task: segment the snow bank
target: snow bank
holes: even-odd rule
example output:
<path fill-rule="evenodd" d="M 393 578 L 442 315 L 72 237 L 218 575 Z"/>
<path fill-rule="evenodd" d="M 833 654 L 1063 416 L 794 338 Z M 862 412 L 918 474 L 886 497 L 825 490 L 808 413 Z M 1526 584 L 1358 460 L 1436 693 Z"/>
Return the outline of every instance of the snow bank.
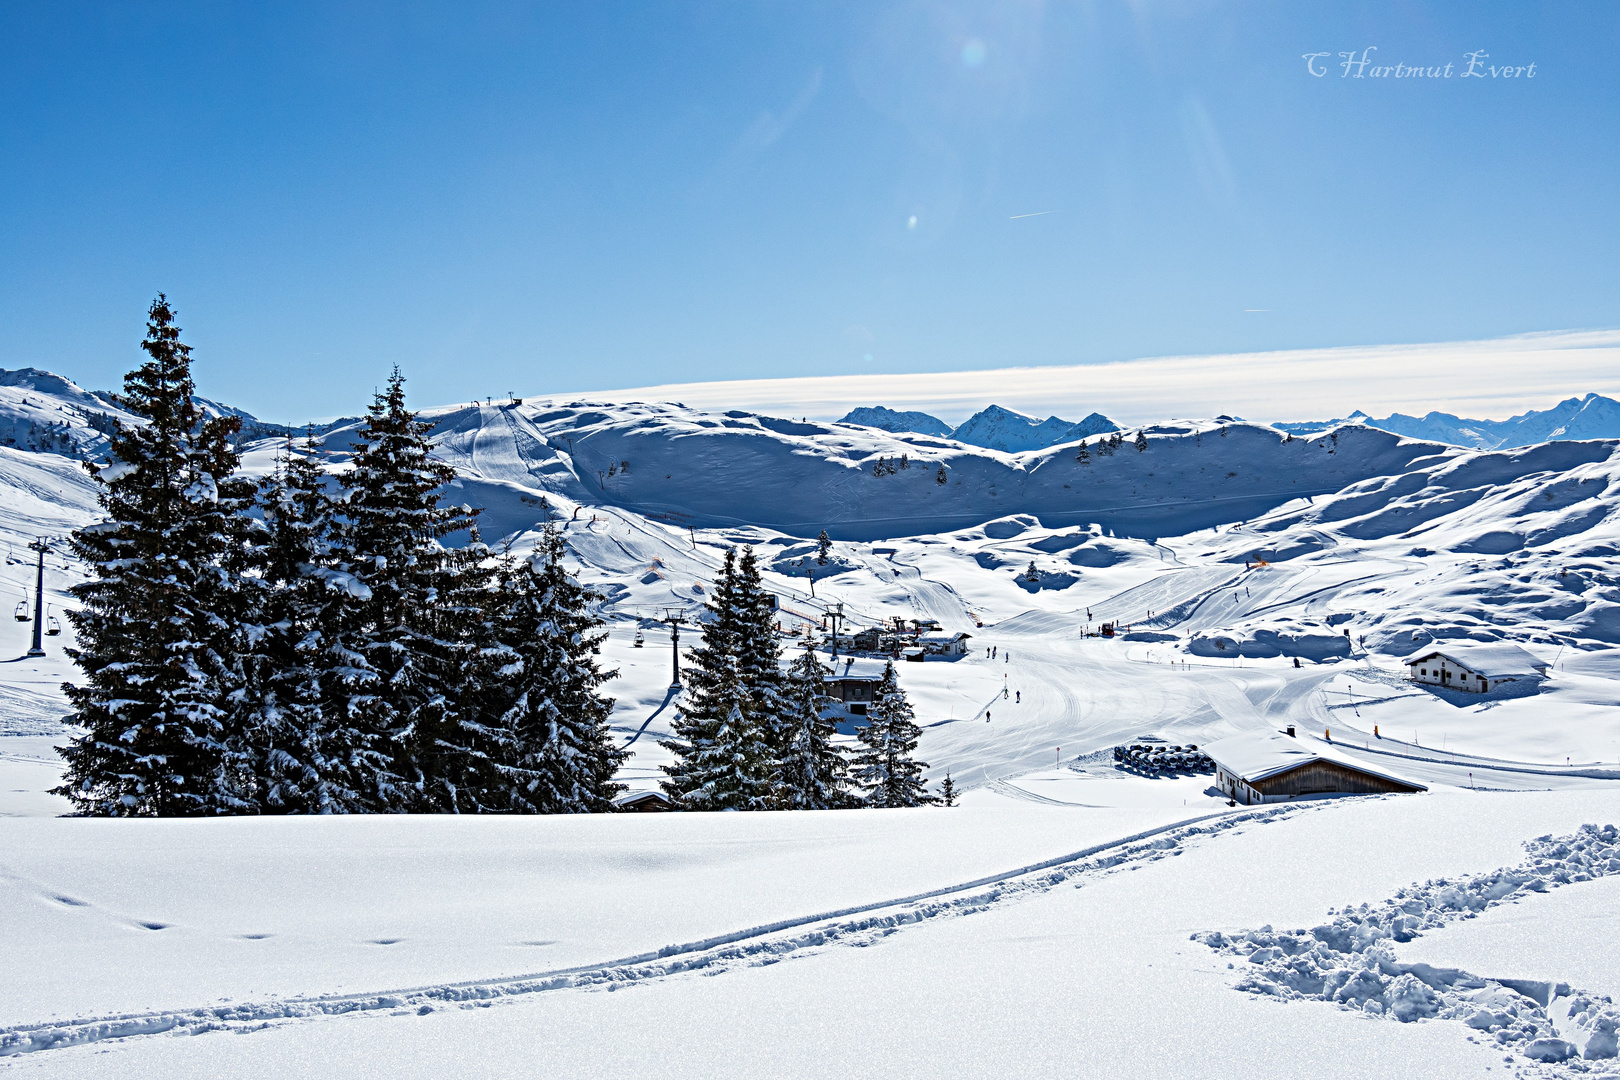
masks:
<path fill-rule="evenodd" d="M 1198 631 L 1189 638 L 1186 649 L 1196 656 L 1225 658 L 1238 657 L 1252 658 L 1295 656 L 1319 662 L 1349 656 L 1352 650 L 1349 637 L 1325 625 L 1282 620 L 1226 629 Z"/>

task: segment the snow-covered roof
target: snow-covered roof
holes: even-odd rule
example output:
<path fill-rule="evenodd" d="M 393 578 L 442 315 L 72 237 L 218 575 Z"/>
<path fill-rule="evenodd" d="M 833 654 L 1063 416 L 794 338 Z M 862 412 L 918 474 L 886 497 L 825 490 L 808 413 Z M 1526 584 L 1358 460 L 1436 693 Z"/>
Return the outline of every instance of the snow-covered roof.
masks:
<path fill-rule="evenodd" d="M 936 644 L 953 643 L 960 640 L 968 639 L 972 636 L 964 632 L 932 632 L 919 635 L 916 640 L 920 643 L 929 643 Z"/>
<path fill-rule="evenodd" d="M 1459 666 L 1490 678 L 1538 675 L 1547 668 L 1548 664 L 1519 646 L 1509 643 L 1447 642 L 1442 645 L 1425 647 L 1404 660 L 1407 665 L 1415 664 L 1435 656 L 1441 656 Z"/>
<path fill-rule="evenodd" d="M 672 803 L 667 794 L 659 790 L 650 789 L 646 790 L 627 791 L 611 801 L 614 806 L 622 806 L 643 801 L 649 799 L 667 804 Z"/>
<path fill-rule="evenodd" d="M 833 665 L 833 673 L 825 677 L 829 680 L 881 681 L 889 660 L 860 657 L 840 657 Z"/>
<path fill-rule="evenodd" d="M 1423 790 L 1428 788 L 1399 774 L 1355 760 L 1327 746 L 1272 732 L 1263 734 L 1247 734 L 1232 736 L 1204 746 L 1202 751 L 1226 771 L 1251 784 L 1318 760 L 1329 762 L 1349 769 Z"/>

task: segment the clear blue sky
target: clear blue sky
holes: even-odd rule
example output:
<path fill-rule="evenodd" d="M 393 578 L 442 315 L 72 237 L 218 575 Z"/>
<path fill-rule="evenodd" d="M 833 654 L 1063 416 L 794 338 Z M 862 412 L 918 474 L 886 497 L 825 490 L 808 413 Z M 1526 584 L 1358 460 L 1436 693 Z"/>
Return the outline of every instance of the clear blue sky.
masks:
<path fill-rule="evenodd" d="M 0 319 L 0 366 L 45 365 L 90 386 L 111 386 L 134 361 L 146 303 L 166 290 L 195 346 L 201 390 L 278 421 L 355 412 L 397 361 L 419 405 L 515 391 L 532 394 L 733 377 L 940 370 L 1115 360 L 1149 355 L 1469 338 L 1620 322 L 1620 8 L 1612 3 L 1157 3 L 702 3 L 7 5 L 0 17 Z M 1454 66 L 1452 78 L 1344 78 L 1338 53 L 1370 47 L 1379 65 Z M 1478 50 L 1494 65 L 1535 66 L 1535 76 L 1462 78 L 1466 53 Z"/>

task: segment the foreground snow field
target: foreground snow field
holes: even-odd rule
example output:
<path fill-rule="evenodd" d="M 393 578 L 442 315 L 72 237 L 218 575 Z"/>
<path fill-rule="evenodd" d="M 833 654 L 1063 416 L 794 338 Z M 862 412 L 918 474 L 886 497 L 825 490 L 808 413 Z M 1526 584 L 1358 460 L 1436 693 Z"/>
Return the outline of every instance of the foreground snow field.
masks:
<path fill-rule="evenodd" d="M 63 987 L 78 1018 L 98 991 L 70 981 L 128 971 L 113 989 L 125 1012 L 146 1012 L 184 991 L 232 985 L 243 1022 L 217 1021 L 240 1036 L 179 1023 L 172 1032 L 13 1056 L 2 1065 L 20 1075 L 98 1077 L 343 1075 L 355 1077 L 968 1075 L 1437 1077 L 1565 1069 L 1515 1059 L 1460 1021 L 1397 1022 L 1312 1001 L 1281 1002 L 1239 992 L 1227 957 L 1188 939 L 1198 931 L 1316 925 L 1331 908 L 1383 900 L 1409 882 L 1479 873 L 1520 862 L 1524 839 L 1620 818 L 1620 793 L 1584 791 L 1501 794 L 1449 790 L 1426 796 L 1323 801 L 1233 814 L 1000 884 L 745 938 L 728 946 L 499 989 L 492 977 L 548 969 L 537 953 L 602 960 L 814 910 L 820 901 L 892 895 L 976 873 L 1011 836 L 1027 851 L 1074 849 L 1143 822 L 1089 810 L 939 811 L 476 822 L 196 823 L 197 835 L 110 860 L 89 832 L 55 836 L 50 856 L 33 856 L 44 890 L 93 902 L 76 908 L 7 879 L 8 927 L 29 911 L 18 970 L 41 972 L 36 988 Z M 1552 970 L 1490 930 L 1511 919 L 1528 938 L 1580 905 L 1594 940 L 1620 931 L 1608 879 L 1571 884 L 1418 938 L 1414 945 L 1450 962 L 1449 937 L 1490 977 L 1580 980 L 1579 943 L 1571 939 L 1572 971 Z M 372 990 L 372 1008 L 343 1015 L 275 1018 L 269 987 L 300 985 L 293 971 L 239 958 L 279 940 L 230 938 L 271 927 L 302 961 L 325 947 L 351 991 Z M 326 828 L 335 836 L 375 834 L 362 856 L 335 841 L 319 861 L 309 845 L 235 844 L 227 834 L 241 823 Z M 408 994 L 414 962 L 394 959 L 410 948 L 442 981 L 455 972 L 475 986 Z M 412 868 L 412 888 L 374 873 L 369 902 L 343 902 L 369 867 Z M 185 920 L 158 932 L 131 923 L 161 908 Z M 299 893 L 345 915 L 326 919 L 287 900 Z M 527 826 L 527 837 L 490 842 L 490 825 Z M 348 868 L 325 891 L 311 864 Z M 386 925 L 403 939 L 388 947 L 363 940 Z M 139 871 L 161 853 L 175 873 Z"/>

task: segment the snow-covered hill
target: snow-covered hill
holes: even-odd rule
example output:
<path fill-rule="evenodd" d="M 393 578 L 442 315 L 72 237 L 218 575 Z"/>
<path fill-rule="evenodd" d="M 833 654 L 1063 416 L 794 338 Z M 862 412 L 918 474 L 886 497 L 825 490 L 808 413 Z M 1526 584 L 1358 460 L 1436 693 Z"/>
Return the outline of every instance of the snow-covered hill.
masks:
<path fill-rule="evenodd" d="M 17 370 L 0 369 L 0 445 L 27 451 L 38 451 L 81 458 L 104 457 L 109 436 L 119 422 L 130 423 L 134 419 L 107 396 L 89 392 L 60 376 L 31 367 Z"/>
<path fill-rule="evenodd" d="M 66 378 L 37 368 L 0 369 L 0 445 L 85 459 L 103 459 L 108 451 L 108 438 L 118 425 L 139 422 L 120 405 L 117 395 L 107 391 L 87 391 Z M 279 437 L 287 431 L 283 426 L 267 423 L 238 408 L 199 397 L 194 399 L 207 416 L 233 416 L 242 420 L 241 439 L 249 440 Z"/>
<path fill-rule="evenodd" d="M 1417 462 L 1462 451 L 1403 439 L 1372 428 L 1351 427 L 1314 441 L 1295 439 L 1262 425 L 1185 422 L 1147 427 L 1145 452 L 1126 443 L 1115 453 L 1102 452 L 1094 439 L 1083 463 L 1073 442 L 1026 453 L 1007 453 L 934 438 L 846 425 L 785 420 L 737 411 L 711 415 L 668 403 L 617 405 L 584 402 L 477 405 L 427 411 L 444 455 L 468 485 L 498 493 L 523 488 L 561 495 L 578 502 L 611 505 L 689 526 L 757 526 L 808 538 L 825 528 L 834 538 L 867 540 L 956 530 L 1012 514 L 1033 514 L 1049 525 L 1092 523 L 1140 536 L 1171 536 L 1257 516 L 1293 498 L 1329 493 L 1362 479 L 1402 472 Z M 357 428 L 341 427 L 326 435 L 327 446 L 343 451 Z M 496 514 L 503 535 L 512 520 Z"/>

